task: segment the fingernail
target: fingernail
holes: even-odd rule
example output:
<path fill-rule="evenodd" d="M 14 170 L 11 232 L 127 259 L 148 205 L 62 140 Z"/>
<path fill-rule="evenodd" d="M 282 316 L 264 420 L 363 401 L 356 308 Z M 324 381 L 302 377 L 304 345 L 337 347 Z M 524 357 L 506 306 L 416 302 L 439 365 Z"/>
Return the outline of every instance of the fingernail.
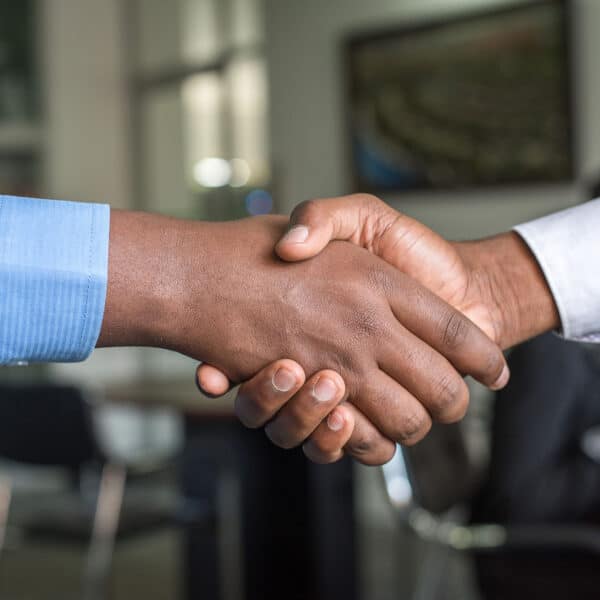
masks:
<path fill-rule="evenodd" d="M 274 388 L 278 391 L 282 392 L 286 392 L 292 389 L 296 383 L 296 378 L 294 374 L 288 369 L 280 368 L 275 373 L 272 378 L 272 384 Z"/>
<path fill-rule="evenodd" d="M 286 233 L 282 239 L 282 242 L 286 243 L 295 244 L 300 244 L 305 242 L 308 237 L 309 233 L 309 229 L 305 226 L 295 226 Z"/>
<path fill-rule="evenodd" d="M 327 424 L 330 429 L 335 432 L 340 431 L 344 425 L 344 419 L 337 412 L 333 412 L 328 416 L 327 420 Z"/>
<path fill-rule="evenodd" d="M 496 381 L 490 386 L 492 390 L 497 390 L 501 389 L 506 386 L 510 378 L 510 373 L 509 369 L 507 365 L 505 365 L 502 372 Z"/>
<path fill-rule="evenodd" d="M 331 401 L 335 396 L 337 392 L 337 387 L 334 382 L 330 379 L 326 377 L 321 377 L 315 384 L 313 388 L 313 395 L 318 401 L 323 402 Z"/>

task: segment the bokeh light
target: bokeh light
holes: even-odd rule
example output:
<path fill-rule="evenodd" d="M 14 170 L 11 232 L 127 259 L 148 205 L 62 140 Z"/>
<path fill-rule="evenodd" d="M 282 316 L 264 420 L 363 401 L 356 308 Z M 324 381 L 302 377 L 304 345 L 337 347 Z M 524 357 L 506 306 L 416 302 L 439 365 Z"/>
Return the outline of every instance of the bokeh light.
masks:
<path fill-rule="evenodd" d="M 271 194 L 267 191 L 263 189 L 255 189 L 248 194 L 245 199 L 245 204 L 247 212 L 252 215 L 258 215 L 269 214 L 273 207 L 273 199 Z"/>

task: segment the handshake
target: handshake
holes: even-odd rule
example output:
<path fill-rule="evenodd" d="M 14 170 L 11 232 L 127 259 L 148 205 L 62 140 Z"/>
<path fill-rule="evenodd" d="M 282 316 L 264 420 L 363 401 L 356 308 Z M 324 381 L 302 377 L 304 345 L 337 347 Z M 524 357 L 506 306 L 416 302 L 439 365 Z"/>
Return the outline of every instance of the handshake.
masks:
<path fill-rule="evenodd" d="M 191 222 L 145 214 L 112 211 L 108 293 L 99 346 L 144 345 L 172 349 L 202 361 L 197 373 L 198 384 L 208 394 L 219 395 L 241 382 L 236 402 L 236 414 L 248 427 L 263 427 L 274 444 L 286 448 L 302 445 L 308 458 L 323 463 L 336 461 L 345 453 L 366 464 L 384 464 L 394 455 L 396 443 L 413 444 L 426 435 L 433 421 L 448 423 L 464 417 L 470 395 L 462 376 L 469 375 L 494 390 L 505 386 L 510 376 L 501 350 L 559 324 L 555 304 L 536 260 L 520 237 L 513 232 L 474 242 L 450 243 L 422 224 L 398 212 L 371 195 L 353 196 L 312 201 L 297 206 L 289 220 L 275 215 L 221 223 Z"/>

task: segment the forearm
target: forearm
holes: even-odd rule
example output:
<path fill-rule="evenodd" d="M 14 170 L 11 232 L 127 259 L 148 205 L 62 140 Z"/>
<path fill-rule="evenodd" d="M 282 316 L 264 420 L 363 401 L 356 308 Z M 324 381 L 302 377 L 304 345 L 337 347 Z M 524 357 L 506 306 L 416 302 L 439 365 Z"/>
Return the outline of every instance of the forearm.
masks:
<path fill-rule="evenodd" d="M 111 214 L 108 278 L 107 293 L 104 318 L 97 346 L 153 346 L 176 349 L 179 329 L 183 324 L 176 314 L 181 311 L 186 291 L 185 270 L 185 248 L 189 243 L 191 224 L 179 220 L 152 214 L 113 210 Z"/>
<path fill-rule="evenodd" d="M 275 281 L 275 264 L 270 247 L 264 256 L 256 256 L 256 246 L 273 244 L 281 230 L 277 220 L 271 219 L 267 228 L 260 219 L 216 223 L 182 220 L 151 214 L 113 210 L 111 217 L 107 295 L 104 318 L 97 346 L 147 346 L 173 350 L 199 360 L 222 364 L 228 361 L 241 365 L 252 355 L 258 362 L 254 372 L 271 358 L 269 344 L 256 340 L 258 324 L 243 311 L 258 315 L 271 310 L 269 305 L 280 306 L 278 298 L 258 282 L 258 275 L 271 274 L 266 283 Z M 227 370 L 230 377 L 240 377 L 235 367 Z M 253 347 L 253 353 L 241 352 L 239 348 L 247 345 Z"/>
<path fill-rule="evenodd" d="M 457 243 L 456 248 L 470 268 L 472 275 L 471 285 L 478 286 L 481 296 L 491 309 L 495 316 L 498 332 L 498 341 L 501 347 L 507 348 L 546 331 L 559 328 L 560 320 L 556 304 L 544 275 L 536 259 L 525 243 L 517 233 L 511 232 L 478 241 Z"/>

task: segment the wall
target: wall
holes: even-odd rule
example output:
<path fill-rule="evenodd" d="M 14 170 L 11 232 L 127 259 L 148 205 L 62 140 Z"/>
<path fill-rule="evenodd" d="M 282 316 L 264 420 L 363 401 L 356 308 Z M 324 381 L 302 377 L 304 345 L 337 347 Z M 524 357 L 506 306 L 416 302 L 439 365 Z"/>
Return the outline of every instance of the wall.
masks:
<path fill-rule="evenodd" d="M 120 0 L 39 0 L 39 49 L 45 113 L 44 195 L 57 198 L 105 203 L 122 208 L 129 207 L 131 200 L 131 175 L 129 147 L 128 98 L 123 58 L 122 9 Z M 111 381 L 128 378 L 140 369 L 139 351 L 127 349 L 98 350 L 84 365 L 52 365 L 53 373 L 58 377 L 87 384 L 105 385 L 109 372 Z"/>
<path fill-rule="evenodd" d="M 85 201 L 108 202 L 117 207 L 128 207 L 131 195 L 130 164 L 128 150 L 127 90 L 121 52 L 123 41 L 120 27 L 121 3 L 117 0 L 40 0 L 41 70 L 44 82 L 47 134 L 46 139 L 46 188 L 52 196 Z"/>
<path fill-rule="evenodd" d="M 271 76 L 271 144 L 280 208 L 288 211 L 295 203 L 311 197 L 345 193 L 349 188 L 344 144 L 343 111 L 344 107 L 340 44 L 343 36 L 349 32 L 436 17 L 468 8 L 503 4 L 497 0 L 371 0 L 367 2 L 351 0 L 266 0 L 267 49 Z M 571 185 L 514 187 L 496 191 L 484 190 L 460 194 L 419 193 L 387 198 L 391 203 L 450 237 L 459 238 L 475 237 L 505 229 L 520 221 L 573 204 L 584 198 L 582 184 Z M 577 104 L 579 123 L 579 180 L 600 171 L 600 76 L 593 63 L 600 52 L 600 41 L 596 33 L 600 23 L 600 2 L 593 0 L 574 0 L 577 34 L 576 47 L 578 71 Z"/>

